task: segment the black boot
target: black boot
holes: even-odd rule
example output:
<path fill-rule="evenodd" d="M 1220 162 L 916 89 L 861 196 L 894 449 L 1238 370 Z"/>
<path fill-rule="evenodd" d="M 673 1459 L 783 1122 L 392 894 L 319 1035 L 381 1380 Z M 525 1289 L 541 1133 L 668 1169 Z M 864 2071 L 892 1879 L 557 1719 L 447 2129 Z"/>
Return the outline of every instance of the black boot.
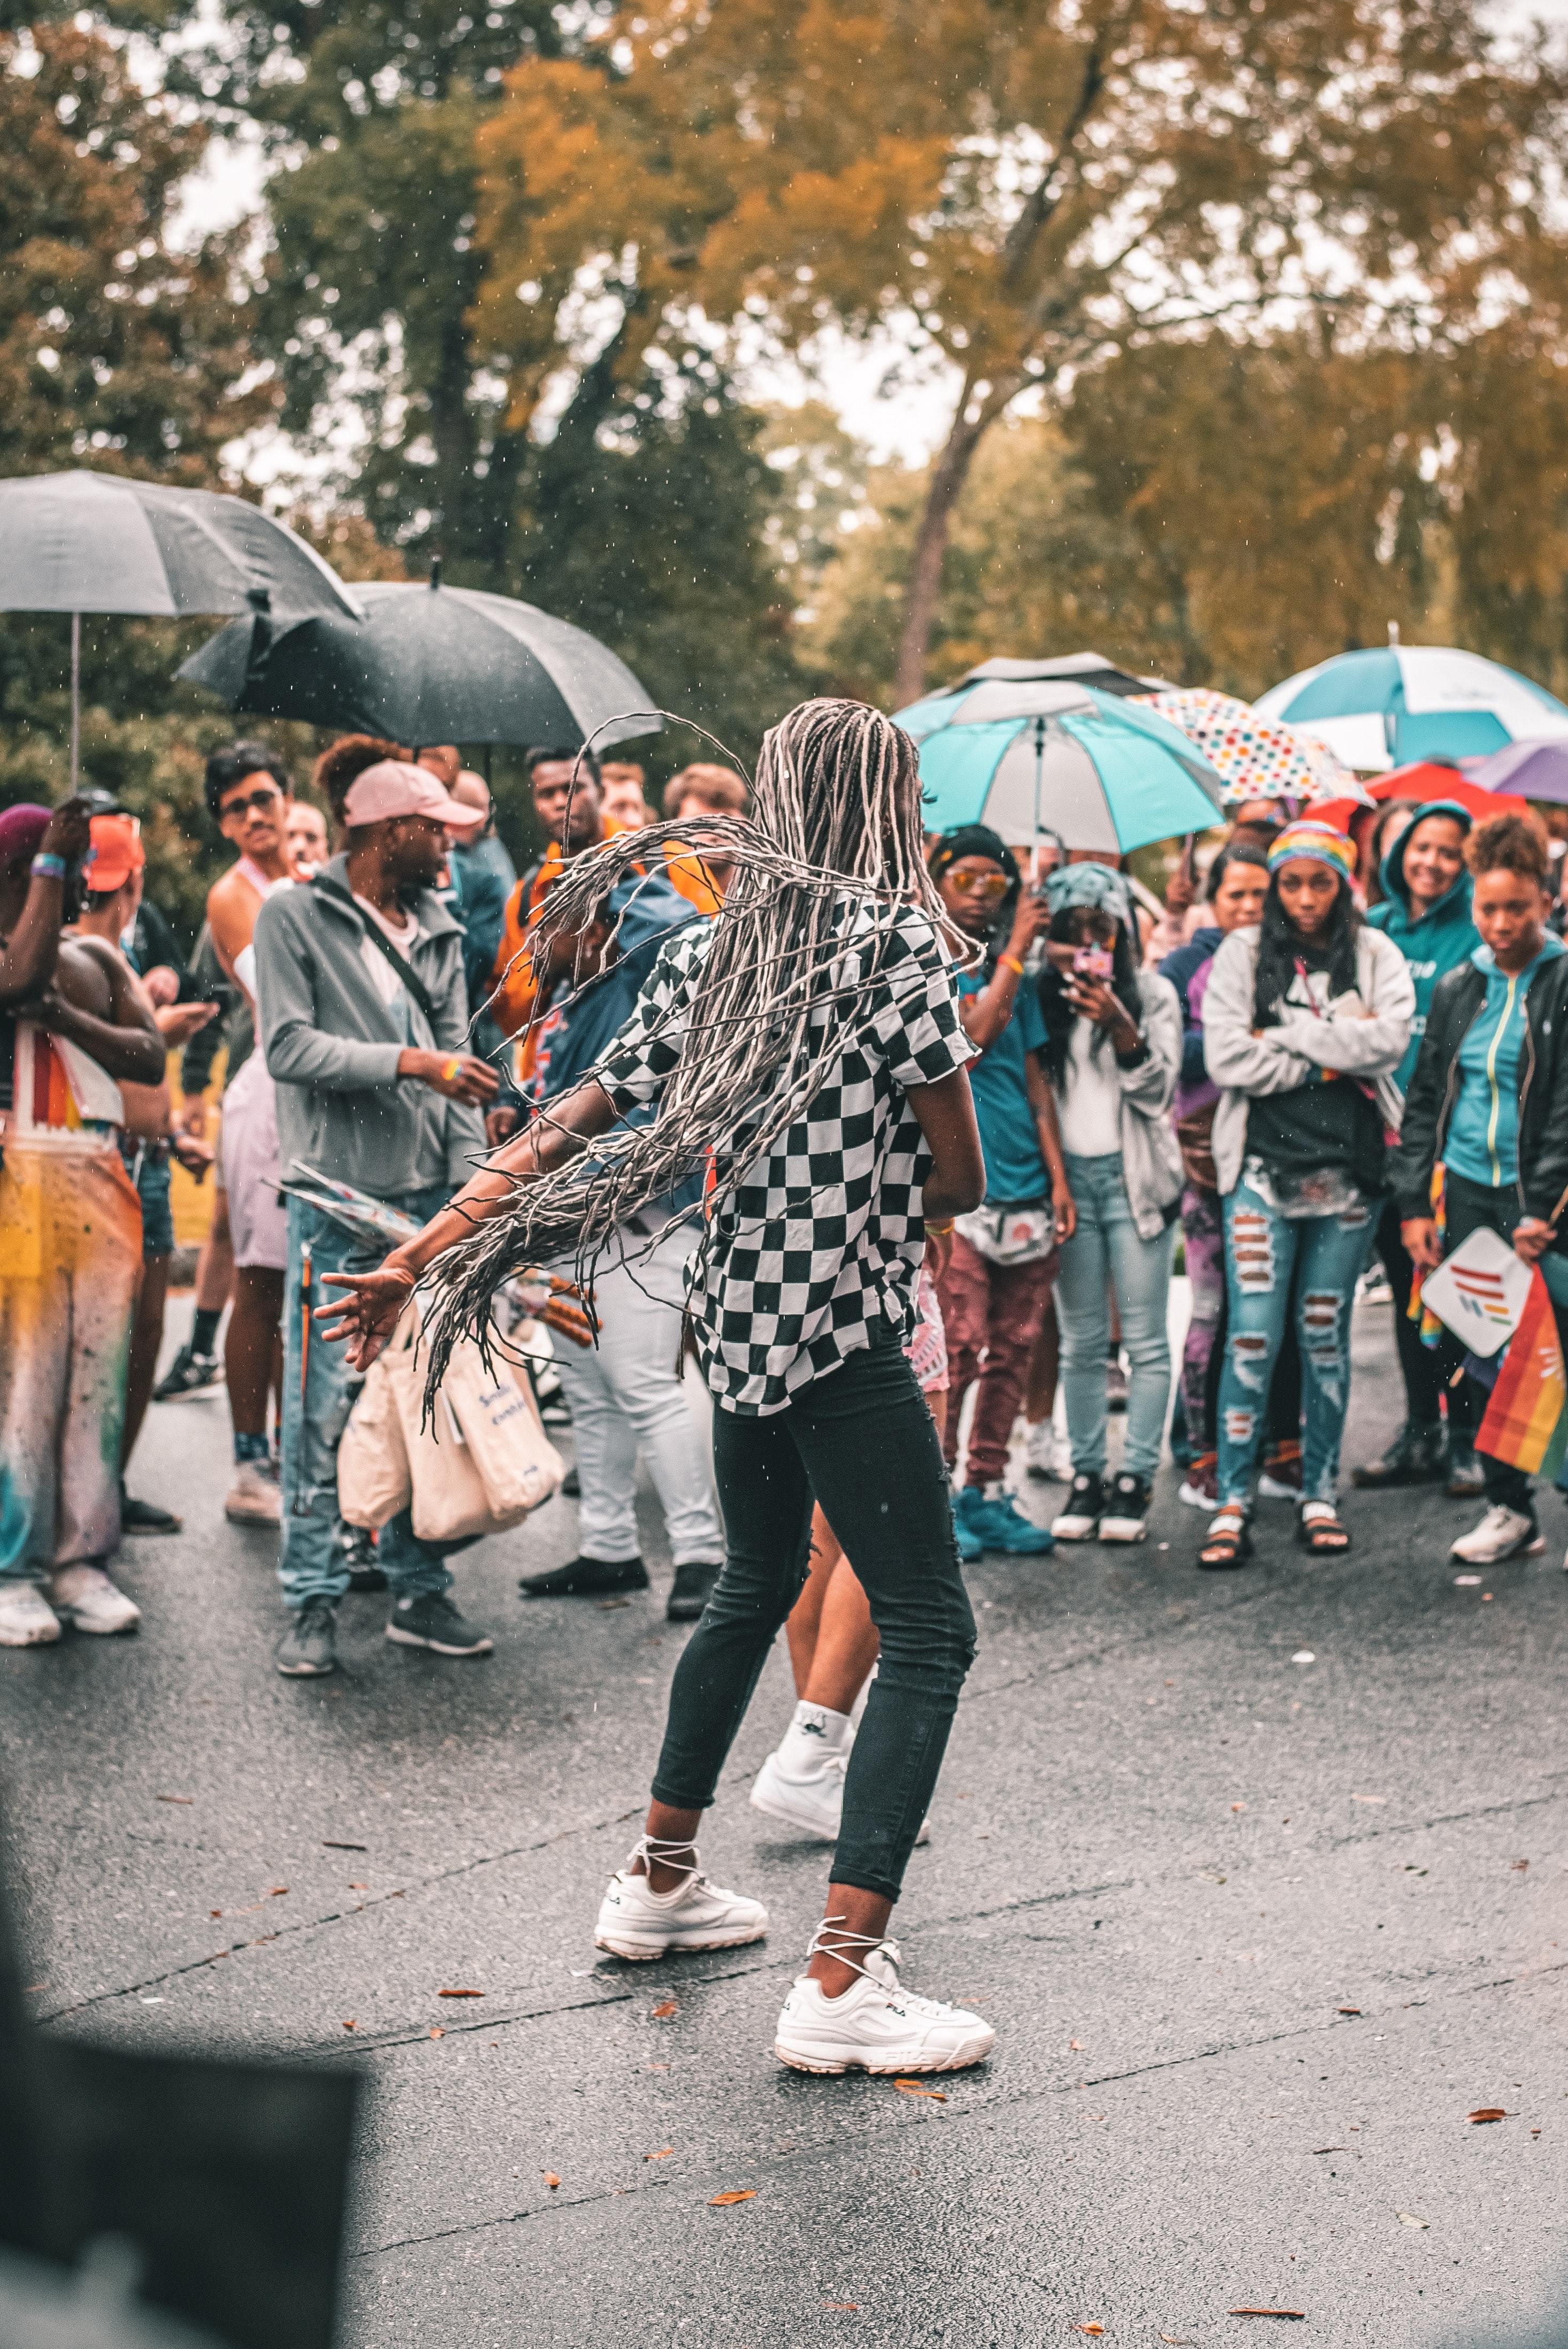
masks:
<path fill-rule="evenodd" d="M 582 1555 L 560 1568 L 520 1578 L 519 1589 L 524 1599 L 606 1594 L 646 1589 L 650 1584 L 644 1562 L 639 1557 L 626 1561 L 604 1561 Z"/>
<path fill-rule="evenodd" d="M 1376 1489 L 1443 1483 L 1448 1474 L 1448 1450 L 1446 1431 L 1441 1421 L 1426 1425 L 1406 1424 L 1379 1458 L 1351 1470 L 1352 1481 L 1356 1487 Z"/>

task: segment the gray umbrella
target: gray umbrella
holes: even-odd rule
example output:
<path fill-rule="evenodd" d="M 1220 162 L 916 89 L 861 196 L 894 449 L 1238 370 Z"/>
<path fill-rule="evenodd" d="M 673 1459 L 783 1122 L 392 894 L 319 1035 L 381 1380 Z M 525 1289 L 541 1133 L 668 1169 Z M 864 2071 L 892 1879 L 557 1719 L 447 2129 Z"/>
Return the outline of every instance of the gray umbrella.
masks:
<path fill-rule="evenodd" d="M 286 629 L 259 619 L 235 620 L 182 666 L 180 676 L 216 692 L 231 709 L 386 735 L 412 748 L 441 742 L 575 746 L 592 735 L 602 746 L 660 730 L 646 689 L 625 664 L 589 633 L 529 605 L 488 592 L 441 585 L 438 564 L 428 585 L 371 581 L 357 587 L 366 611 L 362 626 L 327 616 Z"/>
<path fill-rule="evenodd" d="M 327 611 L 358 619 L 360 605 L 326 562 L 287 526 L 239 497 L 81 471 L 0 481 L 0 610 L 60 611 L 72 614 L 71 786 L 76 787 L 79 745 L 79 624 L 82 612 L 162 616 L 268 612 L 283 626 Z"/>

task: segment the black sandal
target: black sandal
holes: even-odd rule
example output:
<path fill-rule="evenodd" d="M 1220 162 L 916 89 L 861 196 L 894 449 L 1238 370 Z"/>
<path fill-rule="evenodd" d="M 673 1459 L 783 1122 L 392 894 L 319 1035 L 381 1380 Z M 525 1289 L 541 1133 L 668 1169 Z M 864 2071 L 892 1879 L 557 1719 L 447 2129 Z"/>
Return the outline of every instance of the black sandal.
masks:
<path fill-rule="evenodd" d="M 1343 1556 L 1352 1547 L 1351 1535 L 1339 1519 L 1332 1503 L 1308 1502 L 1302 1505 L 1298 1522 L 1297 1539 L 1309 1553 L 1315 1556 Z M 1310 1518 L 1306 1516 L 1309 1509 L 1318 1513 Z"/>
<path fill-rule="evenodd" d="M 1198 1560 L 1199 1568 L 1211 1570 L 1221 1570 L 1239 1567 L 1251 1558 L 1253 1552 L 1247 1514 L 1240 1505 L 1228 1505 L 1221 1507 L 1212 1521 Z"/>

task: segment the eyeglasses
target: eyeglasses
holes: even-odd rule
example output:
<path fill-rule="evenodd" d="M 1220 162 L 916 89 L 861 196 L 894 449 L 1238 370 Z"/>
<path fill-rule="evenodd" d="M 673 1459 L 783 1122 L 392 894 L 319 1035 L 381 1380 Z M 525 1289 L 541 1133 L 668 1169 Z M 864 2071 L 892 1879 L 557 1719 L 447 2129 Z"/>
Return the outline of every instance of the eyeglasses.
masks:
<path fill-rule="evenodd" d="M 220 821 L 245 815 L 253 812 L 266 812 L 282 800 L 283 795 L 278 786 L 274 783 L 242 799 L 226 801 L 220 804 Z"/>
<path fill-rule="evenodd" d="M 995 901 L 1004 895 L 1012 885 L 1005 875 L 1000 874 L 992 875 L 952 873 L 946 876 L 950 885 L 961 895 L 977 896 L 985 901 Z"/>

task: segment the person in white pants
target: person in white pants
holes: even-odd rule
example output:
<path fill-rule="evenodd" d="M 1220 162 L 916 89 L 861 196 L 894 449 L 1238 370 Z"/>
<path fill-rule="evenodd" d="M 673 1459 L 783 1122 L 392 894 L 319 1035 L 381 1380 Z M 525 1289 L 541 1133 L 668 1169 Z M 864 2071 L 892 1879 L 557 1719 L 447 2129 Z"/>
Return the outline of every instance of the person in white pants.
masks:
<path fill-rule="evenodd" d="M 680 1374 L 685 1262 L 696 1235 L 677 1230 L 645 1257 L 634 1255 L 639 1236 L 628 1230 L 627 1260 L 596 1278 L 594 1299 L 600 1327 L 597 1348 L 557 1354 L 556 1368 L 572 1413 L 580 1488 L 578 1557 L 571 1566 L 522 1579 L 524 1596 L 552 1596 L 566 1589 L 624 1590 L 649 1587 L 648 1572 L 640 1556 L 634 1502 L 636 1464 L 641 1453 L 663 1510 L 676 1574 L 665 1611 L 671 1621 L 699 1617 L 722 1559 L 723 1539 L 710 1471 L 706 1409 L 695 1412 Z"/>
<path fill-rule="evenodd" d="M 695 1207 L 695 1185 L 690 1195 L 651 1205 L 624 1227 L 619 1249 L 595 1278 L 594 1301 L 600 1331 L 596 1348 L 558 1352 L 555 1364 L 572 1414 L 579 1488 L 579 1555 L 562 1567 L 521 1578 L 523 1597 L 603 1596 L 649 1588 L 634 1511 L 637 1460 L 643 1455 L 664 1513 L 675 1570 L 665 1614 L 675 1622 L 700 1618 L 722 1561 L 724 1542 L 711 1475 L 706 1391 L 701 1380 L 691 1381 L 696 1405 L 682 1378 L 685 1264 L 699 1237 L 695 1218 L 648 1246 L 682 1207 Z M 699 917 L 661 876 L 650 875 L 616 894 L 607 919 L 555 942 L 539 988 L 551 1008 L 535 1027 L 530 1098 L 538 1109 L 576 1083 L 618 1032 L 663 941 Z M 490 1120 L 493 1143 L 516 1123 L 515 1112 L 504 1109 Z"/>

